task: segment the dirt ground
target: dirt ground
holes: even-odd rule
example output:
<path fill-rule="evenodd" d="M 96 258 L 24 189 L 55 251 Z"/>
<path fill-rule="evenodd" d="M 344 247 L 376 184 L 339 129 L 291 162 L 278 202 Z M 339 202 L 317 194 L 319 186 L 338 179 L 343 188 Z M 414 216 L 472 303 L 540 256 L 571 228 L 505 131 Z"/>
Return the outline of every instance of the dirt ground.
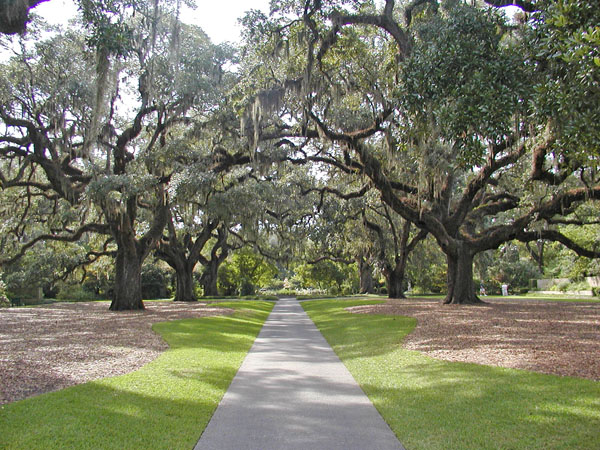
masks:
<path fill-rule="evenodd" d="M 405 348 L 417 350 L 435 358 L 451 361 L 460 361 L 480 364 L 523 369 L 550 374 L 573 376 L 600 381 L 600 303 L 577 303 L 524 300 L 509 300 L 485 298 L 486 303 L 481 305 L 441 305 L 438 300 L 430 299 L 390 300 L 384 304 L 349 308 L 353 313 L 395 314 L 417 318 L 417 328 L 405 339 Z"/>
<path fill-rule="evenodd" d="M 107 312 L 107 303 L 64 303 L 41 307 L 0 309 L 0 404 L 6 403 L 96 379 L 130 372 L 153 360 L 168 346 L 151 328 L 153 323 L 176 319 L 226 314 L 232 311 L 202 303 L 186 304 L 167 302 L 147 302 L 145 312 Z M 600 303 L 574 303 L 488 299 L 486 304 L 474 306 L 441 305 L 434 299 L 391 300 L 381 305 L 348 308 L 355 313 L 398 314 L 417 318 L 417 328 L 405 339 L 405 346 L 436 358 L 531 370 L 538 372 L 600 380 Z"/>
<path fill-rule="evenodd" d="M 59 303 L 41 307 L 0 309 L 0 404 L 6 403 L 100 378 L 128 373 L 155 359 L 167 346 L 160 336 L 151 330 L 152 324 L 171 320 L 228 314 L 233 311 L 225 308 L 209 307 L 204 303 L 145 302 L 146 310 L 142 312 L 108 312 L 108 303 L 91 302 L 87 303 Z"/>

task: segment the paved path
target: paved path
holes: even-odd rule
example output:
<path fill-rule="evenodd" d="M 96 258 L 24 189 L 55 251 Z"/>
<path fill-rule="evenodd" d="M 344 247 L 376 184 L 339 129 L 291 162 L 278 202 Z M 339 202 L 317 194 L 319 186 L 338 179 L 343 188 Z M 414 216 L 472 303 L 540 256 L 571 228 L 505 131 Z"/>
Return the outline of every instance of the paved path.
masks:
<path fill-rule="evenodd" d="M 242 450 L 247 449 L 259 450 L 358 449 L 380 450 L 404 449 L 393 433 L 301 307 L 296 299 L 286 298 L 278 301 L 199 441 L 194 449 Z"/>

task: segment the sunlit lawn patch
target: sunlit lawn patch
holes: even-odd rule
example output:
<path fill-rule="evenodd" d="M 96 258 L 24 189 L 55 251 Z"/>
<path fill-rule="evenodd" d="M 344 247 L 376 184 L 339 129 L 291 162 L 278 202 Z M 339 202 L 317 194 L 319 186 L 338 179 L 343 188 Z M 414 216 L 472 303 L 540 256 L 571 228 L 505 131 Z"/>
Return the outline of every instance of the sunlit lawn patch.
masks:
<path fill-rule="evenodd" d="M 218 305 L 236 309 L 235 315 L 182 320 L 157 324 L 153 327 L 168 343 L 171 348 L 154 361 L 135 372 L 122 376 L 104 379 L 5 405 L 0 408 L 0 449 L 66 448 L 91 449 L 188 449 L 193 447 L 209 420 L 242 362 L 272 307 L 273 303 L 252 301 L 223 303 Z"/>
<path fill-rule="evenodd" d="M 415 319 L 398 316 L 350 314 L 343 308 L 375 302 L 327 300 L 304 302 L 303 306 L 366 393 L 405 446 L 410 449 L 576 449 L 600 448 L 600 382 L 481 365 L 440 361 L 400 347 L 404 338 L 416 325 Z"/>

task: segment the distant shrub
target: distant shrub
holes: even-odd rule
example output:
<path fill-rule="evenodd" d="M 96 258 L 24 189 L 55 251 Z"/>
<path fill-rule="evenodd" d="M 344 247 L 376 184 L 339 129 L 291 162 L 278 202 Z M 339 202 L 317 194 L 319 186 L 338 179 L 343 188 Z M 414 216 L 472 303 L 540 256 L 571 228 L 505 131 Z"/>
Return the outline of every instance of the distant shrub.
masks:
<path fill-rule="evenodd" d="M 584 291 L 591 290 L 591 286 L 589 285 L 587 281 L 583 280 L 585 281 L 581 281 L 573 282 L 569 283 L 566 290 L 569 291 Z"/>
<path fill-rule="evenodd" d="M 56 297 L 58 300 L 81 301 L 89 301 L 98 300 L 98 297 L 95 293 L 88 290 L 83 286 L 79 284 L 75 285 L 63 284 L 60 289 Z"/>
<path fill-rule="evenodd" d="M 241 296 L 245 296 L 254 295 L 256 292 L 256 287 L 249 279 L 245 278 L 243 278 L 240 285 L 239 290 L 239 295 Z"/>
<path fill-rule="evenodd" d="M 143 267 L 141 276 L 142 290 L 142 295 L 144 299 L 153 299 L 166 298 L 169 296 L 168 283 L 168 274 L 156 265 L 149 264 Z"/>
<path fill-rule="evenodd" d="M 571 284 L 570 281 L 563 281 L 550 287 L 550 290 L 555 291 L 566 292 Z"/>
<path fill-rule="evenodd" d="M 281 289 L 277 291 L 277 295 L 280 296 L 296 296 L 296 291 L 292 289 Z"/>
<path fill-rule="evenodd" d="M 225 296 L 232 296 L 236 294 L 237 282 L 237 276 L 233 266 L 229 264 L 225 263 L 219 267 L 218 272 L 217 283 L 219 294 Z"/>

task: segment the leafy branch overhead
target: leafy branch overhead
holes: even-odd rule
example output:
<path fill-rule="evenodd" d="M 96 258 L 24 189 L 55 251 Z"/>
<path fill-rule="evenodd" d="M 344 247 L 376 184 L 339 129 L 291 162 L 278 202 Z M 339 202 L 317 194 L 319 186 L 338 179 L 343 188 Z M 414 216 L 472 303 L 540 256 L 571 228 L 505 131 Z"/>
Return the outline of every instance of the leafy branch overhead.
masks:
<path fill-rule="evenodd" d="M 287 126 L 273 142 L 288 150 L 291 161 L 319 161 L 344 174 L 361 173 L 393 212 L 433 236 L 447 257 L 449 277 L 447 303 L 478 302 L 472 282 L 473 256 L 509 241 L 544 239 L 559 241 L 582 255 L 597 256 L 595 249 L 586 249 L 571 241 L 556 227 L 587 202 L 598 200 L 597 143 L 587 139 L 585 148 L 569 137 L 585 133 L 565 125 L 570 105 L 563 103 L 567 96 L 584 94 L 591 102 L 578 101 L 577 119 L 595 129 L 597 90 L 581 87 L 576 94 L 565 74 L 578 69 L 581 56 L 551 53 L 571 33 L 576 40 L 589 24 L 589 43 L 597 16 L 584 2 L 569 2 L 569 6 L 540 2 L 486 2 L 492 9 L 461 2 L 413 1 L 403 7 L 389 0 L 378 10 L 372 3 L 304 2 L 294 17 L 284 13 L 261 19 L 264 29 L 277 30 L 263 46 L 248 47 L 247 52 L 258 56 L 283 39 L 286 51 L 269 54 L 260 70 L 271 75 L 260 89 L 270 89 L 283 99 L 271 104 L 254 124 L 254 135 L 265 137 L 285 115 Z M 497 9 L 510 3 L 531 14 L 531 22 L 512 23 Z M 301 84 L 301 89 L 286 89 L 287 79 Z M 592 65 L 587 75 L 596 77 L 599 69 Z M 546 86 L 554 86 L 552 95 L 546 95 Z M 541 222 L 550 226 L 546 231 L 539 231 Z M 326 188 L 320 192 L 340 193 L 334 189 Z M 592 58 L 598 47 L 589 46 Z M 298 147 L 300 137 L 308 140 Z M 247 74 L 256 75 L 251 65 Z"/>

